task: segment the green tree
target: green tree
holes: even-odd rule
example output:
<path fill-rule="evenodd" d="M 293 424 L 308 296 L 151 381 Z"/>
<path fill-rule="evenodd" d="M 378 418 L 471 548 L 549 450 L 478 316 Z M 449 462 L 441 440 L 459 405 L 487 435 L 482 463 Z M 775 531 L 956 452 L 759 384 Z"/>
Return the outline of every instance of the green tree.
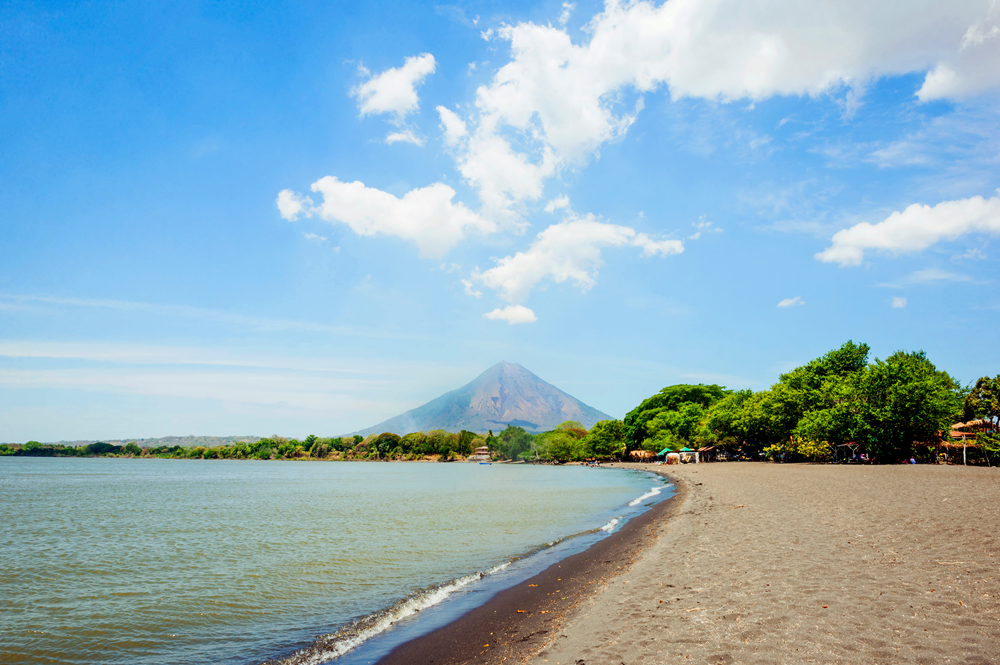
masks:
<path fill-rule="evenodd" d="M 854 432 L 857 440 L 866 443 L 868 450 L 885 463 L 912 456 L 914 443 L 931 443 L 937 441 L 940 431 L 947 431 L 963 411 L 964 394 L 957 382 L 945 372 L 937 370 L 923 352 L 906 352 L 900 351 L 890 356 L 884 361 L 877 360 L 861 374 L 857 383 L 852 405 L 855 416 Z"/>
<path fill-rule="evenodd" d="M 566 430 L 557 430 L 559 429 L 537 435 L 540 449 L 544 450 L 544 456 L 550 459 L 562 462 L 574 461 L 582 458 L 584 449 L 581 440 Z"/>
<path fill-rule="evenodd" d="M 532 435 L 520 426 L 508 425 L 496 438 L 496 443 L 497 449 L 501 456 L 508 459 L 516 460 L 523 453 L 527 451 L 531 448 L 532 440 Z"/>
<path fill-rule="evenodd" d="M 966 397 L 964 402 L 965 420 L 980 419 L 988 421 L 988 431 L 977 432 L 977 442 L 982 448 L 987 458 L 988 463 L 992 464 L 989 457 L 1000 454 L 1000 374 L 993 378 L 981 377 Z"/>
<path fill-rule="evenodd" d="M 370 451 L 376 453 L 379 458 L 391 457 L 392 451 L 396 448 L 400 446 L 401 437 L 395 433 L 389 432 L 383 432 L 370 443 L 369 447 Z"/>
<path fill-rule="evenodd" d="M 138 445 L 134 442 L 130 442 L 125 445 L 122 452 L 127 455 L 132 456 L 140 456 L 142 452 Z"/>
<path fill-rule="evenodd" d="M 625 434 L 622 420 L 603 420 L 597 422 L 591 429 L 584 440 L 584 448 L 586 456 L 602 459 L 607 459 L 620 456 L 625 442 Z"/>
<path fill-rule="evenodd" d="M 679 384 L 663 388 L 660 392 L 646 399 L 638 406 L 627 414 L 623 422 L 625 436 L 629 449 L 643 448 L 643 442 L 652 437 L 659 436 L 662 440 L 667 435 L 661 431 L 667 426 L 666 416 L 662 417 L 650 428 L 650 423 L 662 414 L 679 410 L 683 404 L 695 404 L 705 410 L 729 393 L 723 386 L 699 384 L 695 385 Z"/>
<path fill-rule="evenodd" d="M 474 432 L 462 429 L 458 436 L 458 440 L 454 451 L 461 455 L 466 456 L 471 454 L 473 450 L 472 442 L 478 437 Z"/>

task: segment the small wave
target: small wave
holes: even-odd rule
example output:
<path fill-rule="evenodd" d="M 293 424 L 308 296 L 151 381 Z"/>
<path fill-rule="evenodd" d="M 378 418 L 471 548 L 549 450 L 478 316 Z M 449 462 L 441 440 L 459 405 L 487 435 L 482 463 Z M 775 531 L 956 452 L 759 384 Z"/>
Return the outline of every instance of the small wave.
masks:
<path fill-rule="evenodd" d="M 619 518 L 614 518 L 606 524 L 599 529 L 602 531 L 606 531 L 610 533 L 620 522 Z"/>
<path fill-rule="evenodd" d="M 628 506 L 634 506 L 638 504 L 644 500 L 653 496 L 660 494 L 660 488 L 656 487 L 652 487 L 650 491 L 635 499 L 629 502 Z"/>
<path fill-rule="evenodd" d="M 485 571 L 480 571 L 451 581 L 410 596 L 388 608 L 364 617 L 337 632 L 317 638 L 313 645 L 297 652 L 286 658 L 275 661 L 267 661 L 271 665 L 318 665 L 343 655 L 373 637 L 384 631 L 399 621 L 440 603 L 456 591 L 478 580 L 506 569 L 512 562 L 507 562 L 493 567 Z"/>

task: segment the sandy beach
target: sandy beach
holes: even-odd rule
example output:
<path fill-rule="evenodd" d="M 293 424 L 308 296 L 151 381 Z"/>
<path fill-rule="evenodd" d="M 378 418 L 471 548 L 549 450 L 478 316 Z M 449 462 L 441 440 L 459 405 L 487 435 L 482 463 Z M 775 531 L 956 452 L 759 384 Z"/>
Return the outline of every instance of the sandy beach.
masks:
<path fill-rule="evenodd" d="M 722 663 L 891 663 L 1000 663 L 1000 469 L 953 466 L 858 466 L 727 463 L 663 467 L 635 465 L 674 477 L 680 493 L 627 525 L 622 532 L 497 598 L 449 626 L 409 644 L 384 659 L 383 663 L 530 663 L 534 665 L 608 665 L 677 662 Z"/>

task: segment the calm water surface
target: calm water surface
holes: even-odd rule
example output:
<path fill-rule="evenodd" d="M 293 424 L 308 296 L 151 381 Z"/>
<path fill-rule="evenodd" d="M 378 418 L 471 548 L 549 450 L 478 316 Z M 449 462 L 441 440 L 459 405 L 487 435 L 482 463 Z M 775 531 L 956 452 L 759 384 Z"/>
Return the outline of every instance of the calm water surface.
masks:
<path fill-rule="evenodd" d="M 622 470 L 466 464 L 275 462 L 7 458 L 0 458 L 0 636 L 0 661 L 7 663 L 252 663 L 282 655 L 408 597 L 427 597 L 427 589 L 502 564 L 560 538 L 597 528 L 622 515 L 626 505 L 656 484 L 647 474 Z"/>

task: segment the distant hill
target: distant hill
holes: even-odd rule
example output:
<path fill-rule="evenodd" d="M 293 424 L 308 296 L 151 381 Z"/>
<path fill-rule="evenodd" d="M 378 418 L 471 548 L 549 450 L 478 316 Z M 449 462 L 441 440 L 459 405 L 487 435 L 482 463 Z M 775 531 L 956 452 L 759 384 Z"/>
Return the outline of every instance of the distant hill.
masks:
<path fill-rule="evenodd" d="M 162 446 L 172 446 L 179 445 L 185 447 L 194 447 L 198 446 L 215 447 L 230 445 L 239 442 L 254 442 L 262 438 L 258 436 L 203 436 L 190 435 L 186 436 L 170 436 L 155 438 L 101 439 L 102 442 L 117 445 L 123 445 L 129 442 L 136 442 L 141 448 L 150 448 Z M 97 442 L 97 440 L 77 440 L 75 441 L 66 441 L 52 442 L 45 445 L 63 445 L 77 447 L 88 445 Z"/>
<path fill-rule="evenodd" d="M 578 420 L 588 429 L 595 423 L 611 417 L 585 404 L 541 379 L 520 365 L 501 361 L 484 372 L 469 384 L 441 396 L 421 406 L 356 433 L 363 435 L 386 432 L 405 434 L 410 432 L 443 429 L 454 432 L 464 429 L 480 433 L 503 430 L 509 423 L 535 433 L 550 430 L 566 420 Z"/>

